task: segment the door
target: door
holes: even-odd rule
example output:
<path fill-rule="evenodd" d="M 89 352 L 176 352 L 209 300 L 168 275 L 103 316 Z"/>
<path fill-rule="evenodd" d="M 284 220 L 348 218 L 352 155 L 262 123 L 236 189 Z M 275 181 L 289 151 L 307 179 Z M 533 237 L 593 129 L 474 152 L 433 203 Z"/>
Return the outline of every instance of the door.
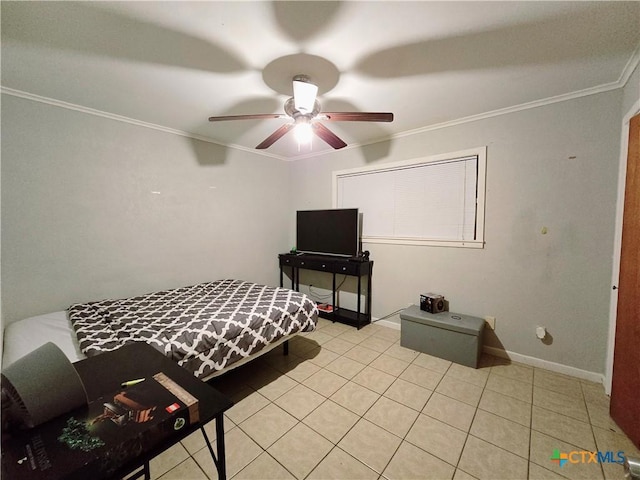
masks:
<path fill-rule="evenodd" d="M 622 236 L 617 314 L 610 411 L 611 416 L 636 446 L 640 448 L 640 115 L 635 115 L 630 121 Z"/>

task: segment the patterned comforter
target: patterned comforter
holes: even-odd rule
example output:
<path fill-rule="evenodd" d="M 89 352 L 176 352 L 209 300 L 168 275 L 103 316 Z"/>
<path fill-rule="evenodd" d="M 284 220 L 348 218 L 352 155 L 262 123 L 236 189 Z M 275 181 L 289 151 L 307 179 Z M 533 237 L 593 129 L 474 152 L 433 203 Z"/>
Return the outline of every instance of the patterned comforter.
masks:
<path fill-rule="evenodd" d="M 89 356 L 116 349 L 128 343 L 142 341 L 150 344 L 198 377 L 206 377 L 260 351 L 266 346 L 288 335 L 316 329 L 318 311 L 316 304 L 305 295 L 285 288 L 276 288 L 243 281 L 227 279 L 117 300 L 108 300 L 72 305 L 68 310 L 70 319 L 76 332 L 82 352 Z"/>

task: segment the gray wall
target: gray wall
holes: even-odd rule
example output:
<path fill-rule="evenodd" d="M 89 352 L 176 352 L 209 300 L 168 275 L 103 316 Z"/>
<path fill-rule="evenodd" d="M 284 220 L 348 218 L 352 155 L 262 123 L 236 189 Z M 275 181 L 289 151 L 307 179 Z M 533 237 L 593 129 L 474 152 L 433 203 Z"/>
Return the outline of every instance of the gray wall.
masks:
<path fill-rule="evenodd" d="M 331 207 L 331 171 L 454 151 L 487 144 L 488 148 L 486 222 L 484 250 L 365 244 L 375 262 L 373 315 L 378 318 L 416 301 L 420 292 L 433 291 L 446 295 L 452 311 L 497 317 L 495 334 L 487 339 L 492 346 L 593 372 L 603 372 L 607 333 L 621 111 L 638 98 L 637 86 L 469 123 L 301 161 L 287 163 L 186 138 L 4 95 L 2 99 L 2 306 L 5 321 L 66 308 L 70 303 L 130 295 L 225 277 L 243 278 L 270 284 L 277 284 L 277 254 L 294 244 L 295 209 Z M 534 329 L 539 324 L 546 326 L 553 340 L 548 346 L 536 339 Z M 328 279 L 309 277 L 307 283 L 327 288 Z"/>
<path fill-rule="evenodd" d="M 208 143 L 10 96 L 2 95 L 2 304 L 5 323 L 32 315 L 66 309 L 71 303 L 126 296 L 228 277 L 245 279 L 275 285 L 278 281 L 277 253 L 289 248 L 288 163 Z"/>
<path fill-rule="evenodd" d="M 293 210 L 307 208 L 331 208 L 331 171 L 377 163 L 408 159 L 488 145 L 487 174 L 485 248 L 481 250 L 456 248 L 364 244 L 375 262 L 373 280 L 373 316 L 379 318 L 418 300 L 420 292 L 442 293 L 450 301 L 450 310 L 480 316 L 491 315 L 497 317 L 495 333 L 488 336 L 488 345 L 597 373 L 604 372 L 607 338 L 620 129 L 621 91 L 618 90 L 415 135 L 319 158 L 310 158 L 293 164 Z M 535 337 L 536 325 L 546 326 L 552 340 L 548 346 Z M 315 277 L 308 277 L 307 282 L 322 283 Z M 549 231 L 545 236 L 540 232 L 544 226 Z"/>

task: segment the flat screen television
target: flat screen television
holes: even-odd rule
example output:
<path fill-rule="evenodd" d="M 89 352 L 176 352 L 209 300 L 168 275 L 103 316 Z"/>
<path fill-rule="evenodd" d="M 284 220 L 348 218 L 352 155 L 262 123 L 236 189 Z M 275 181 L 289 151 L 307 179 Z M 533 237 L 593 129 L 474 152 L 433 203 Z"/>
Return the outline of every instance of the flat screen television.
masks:
<path fill-rule="evenodd" d="M 357 208 L 339 209 L 315 210 L 297 211 L 296 234 L 296 248 L 298 252 L 343 256 L 357 256 L 359 249 L 359 217 Z"/>

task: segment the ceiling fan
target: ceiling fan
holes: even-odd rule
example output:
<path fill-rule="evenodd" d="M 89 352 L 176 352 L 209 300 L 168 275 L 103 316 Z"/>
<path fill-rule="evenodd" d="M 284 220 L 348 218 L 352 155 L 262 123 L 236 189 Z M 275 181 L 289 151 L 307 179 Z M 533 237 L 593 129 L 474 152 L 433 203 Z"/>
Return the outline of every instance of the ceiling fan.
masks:
<path fill-rule="evenodd" d="M 256 114 L 221 116 L 209 117 L 209 121 L 246 120 L 290 118 L 292 122 L 283 125 L 254 148 L 265 149 L 269 147 L 295 127 L 296 133 L 301 143 L 309 140 L 313 133 L 335 149 L 344 148 L 347 144 L 319 121 L 354 121 L 377 122 L 393 122 L 393 113 L 347 112 L 321 112 L 320 104 L 316 98 L 318 89 L 317 85 L 312 83 L 309 76 L 300 74 L 293 77 L 293 97 L 286 101 L 284 107 L 285 114 Z"/>

